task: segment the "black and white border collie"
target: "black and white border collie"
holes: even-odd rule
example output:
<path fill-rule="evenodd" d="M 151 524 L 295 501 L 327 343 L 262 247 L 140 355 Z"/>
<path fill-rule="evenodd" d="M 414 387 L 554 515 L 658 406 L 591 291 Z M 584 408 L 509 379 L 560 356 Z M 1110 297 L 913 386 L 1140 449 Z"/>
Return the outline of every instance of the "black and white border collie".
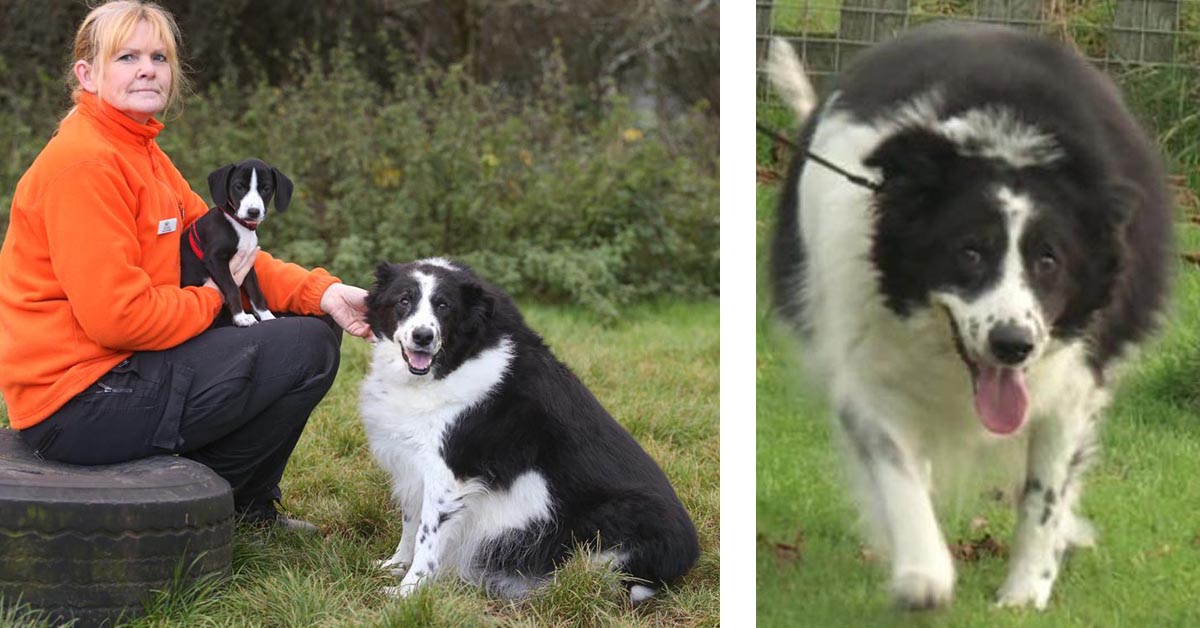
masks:
<path fill-rule="evenodd" d="M 634 604 L 652 596 L 658 589 L 682 576 L 698 558 L 698 540 L 692 521 L 661 469 L 565 365 L 555 358 L 539 336 L 526 325 L 510 297 L 460 264 L 437 258 L 408 263 L 380 265 L 368 301 L 368 320 L 377 338 L 371 365 L 361 389 L 361 414 L 369 444 L 380 465 L 389 473 L 403 519 L 402 536 L 394 555 L 380 565 L 403 579 L 388 592 L 406 597 L 430 577 L 454 575 L 504 597 L 520 597 L 538 585 L 579 545 L 589 545 L 589 557 L 631 576 L 628 589 Z"/>
<path fill-rule="evenodd" d="M 998 605 L 1046 607 L 1066 549 L 1093 544 L 1092 527 L 1075 512 L 1082 473 L 1097 446 L 1097 424 L 1109 400 L 1116 368 L 1155 328 L 1168 299 L 1171 201 L 1159 153 L 1128 113 L 1111 81 L 1060 43 L 994 26 L 940 24 L 915 31 L 867 51 L 839 77 L 820 107 L 791 48 L 776 41 L 769 70 L 784 97 L 806 122 L 781 198 L 770 269 L 778 308 L 806 344 L 804 360 L 823 376 L 868 521 L 890 559 L 892 598 L 904 608 L 945 606 L 951 599 L 956 570 L 931 504 L 931 488 L 965 473 L 997 465 L 1006 449 L 1024 456 L 1024 477 L 1011 478 L 1019 493 L 1018 520 L 1008 575 L 998 594 Z"/>

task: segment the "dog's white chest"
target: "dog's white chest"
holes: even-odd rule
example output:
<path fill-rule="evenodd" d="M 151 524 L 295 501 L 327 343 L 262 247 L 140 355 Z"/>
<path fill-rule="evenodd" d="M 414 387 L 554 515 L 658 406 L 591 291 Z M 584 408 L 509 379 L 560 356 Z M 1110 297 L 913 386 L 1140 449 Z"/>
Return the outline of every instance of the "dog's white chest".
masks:
<path fill-rule="evenodd" d="M 238 236 L 237 251 L 240 253 L 245 253 L 251 251 L 258 246 L 257 232 L 247 228 L 239 223 L 228 215 L 224 215 L 225 218 L 233 227 Z"/>
<path fill-rule="evenodd" d="M 363 381 L 360 399 L 360 411 L 367 437 L 378 458 L 400 456 L 407 458 L 427 454 L 437 454 L 445 432 L 466 410 L 479 403 L 503 380 L 513 357 L 512 342 L 506 338 L 494 347 L 484 351 L 441 379 L 410 374 L 397 343 L 381 341 L 375 347 L 370 371 Z"/>

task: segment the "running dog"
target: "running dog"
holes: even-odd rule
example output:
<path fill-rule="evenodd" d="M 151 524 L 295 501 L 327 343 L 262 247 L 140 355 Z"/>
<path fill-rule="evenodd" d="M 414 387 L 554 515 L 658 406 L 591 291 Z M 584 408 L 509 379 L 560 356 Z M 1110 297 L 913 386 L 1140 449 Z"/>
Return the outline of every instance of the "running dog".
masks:
<path fill-rule="evenodd" d="M 1083 473 L 1097 446 L 1097 430 L 1120 366 L 1153 332 L 1168 299 L 1172 202 L 1159 152 L 1129 114 L 1112 82 L 1064 44 L 997 26 L 941 24 L 914 31 L 865 52 L 841 75 L 820 104 L 792 51 L 775 41 L 769 73 L 805 124 L 781 197 L 772 255 L 773 290 L 778 311 L 807 345 L 804 358 L 823 377 L 867 519 L 891 562 L 891 593 L 902 608 L 946 606 L 952 598 L 955 568 L 931 501 L 932 481 L 983 467 L 998 467 L 1004 452 L 1024 459 L 1024 478 L 1016 477 L 1019 517 L 1007 578 L 998 591 L 998 605 L 1046 607 L 1066 549 L 1093 544 L 1092 526 L 1075 512 Z"/>

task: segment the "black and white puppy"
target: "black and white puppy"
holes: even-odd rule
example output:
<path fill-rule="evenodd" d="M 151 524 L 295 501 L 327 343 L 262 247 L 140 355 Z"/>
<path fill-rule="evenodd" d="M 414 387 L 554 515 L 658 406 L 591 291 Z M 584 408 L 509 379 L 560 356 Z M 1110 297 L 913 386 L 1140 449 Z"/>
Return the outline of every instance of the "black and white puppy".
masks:
<path fill-rule="evenodd" d="M 428 579 L 445 574 L 459 577 L 504 597 L 522 596 L 540 583 L 580 544 L 590 545 L 589 557 L 637 579 L 628 583 L 631 600 L 637 604 L 688 571 L 699 555 L 694 524 L 661 469 L 524 321 L 510 297 L 460 264 L 436 258 L 409 263 L 380 265 L 368 300 L 368 320 L 378 340 L 361 392 L 361 414 L 369 444 L 379 464 L 388 472 L 403 516 L 402 536 L 394 555 L 380 564 L 403 579 L 390 593 L 407 596 Z"/>
<path fill-rule="evenodd" d="M 277 169 L 254 158 L 224 166 L 212 172 L 207 179 L 215 207 L 188 227 L 181 236 L 181 286 L 201 286 L 207 277 L 212 277 L 223 295 L 226 307 L 235 325 L 244 327 L 275 318 L 269 311 L 253 268 L 242 282 L 254 314 L 243 311 L 239 288 L 230 274 L 229 261 L 237 252 L 254 250 L 258 242 L 256 229 L 266 218 L 268 205 L 274 197 L 275 208 L 281 212 L 287 209 L 293 190 L 293 183 Z"/>
<path fill-rule="evenodd" d="M 771 263 L 776 303 L 807 345 L 803 359 L 823 377 L 858 485 L 864 514 L 891 560 L 891 593 L 901 606 L 923 608 L 949 603 L 956 573 L 931 500 L 931 487 L 953 488 L 966 474 L 992 475 L 1012 460 L 1025 460 L 1023 477 L 1010 477 L 1019 497 L 1019 516 L 1008 575 L 997 596 L 998 605 L 1046 607 L 1066 549 L 1093 544 L 1092 526 L 1076 512 L 1083 473 L 1097 446 L 1097 428 L 1123 362 L 1154 330 L 1168 299 L 1172 201 L 1158 150 L 1129 114 L 1111 80 L 1061 43 L 993 25 L 941 24 L 914 31 L 865 52 L 839 77 L 820 107 L 790 47 L 776 41 L 770 70 L 782 93 L 806 122 L 781 198 Z"/>

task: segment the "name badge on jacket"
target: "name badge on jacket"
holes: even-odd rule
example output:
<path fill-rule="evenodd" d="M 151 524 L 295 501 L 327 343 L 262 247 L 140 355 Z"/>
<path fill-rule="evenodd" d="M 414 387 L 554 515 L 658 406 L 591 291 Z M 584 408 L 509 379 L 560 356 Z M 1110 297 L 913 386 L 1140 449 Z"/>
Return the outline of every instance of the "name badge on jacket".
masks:
<path fill-rule="evenodd" d="M 158 236 L 176 231 L 178 219 L 176 218 L 161 220 L 158 224 Z"/>

